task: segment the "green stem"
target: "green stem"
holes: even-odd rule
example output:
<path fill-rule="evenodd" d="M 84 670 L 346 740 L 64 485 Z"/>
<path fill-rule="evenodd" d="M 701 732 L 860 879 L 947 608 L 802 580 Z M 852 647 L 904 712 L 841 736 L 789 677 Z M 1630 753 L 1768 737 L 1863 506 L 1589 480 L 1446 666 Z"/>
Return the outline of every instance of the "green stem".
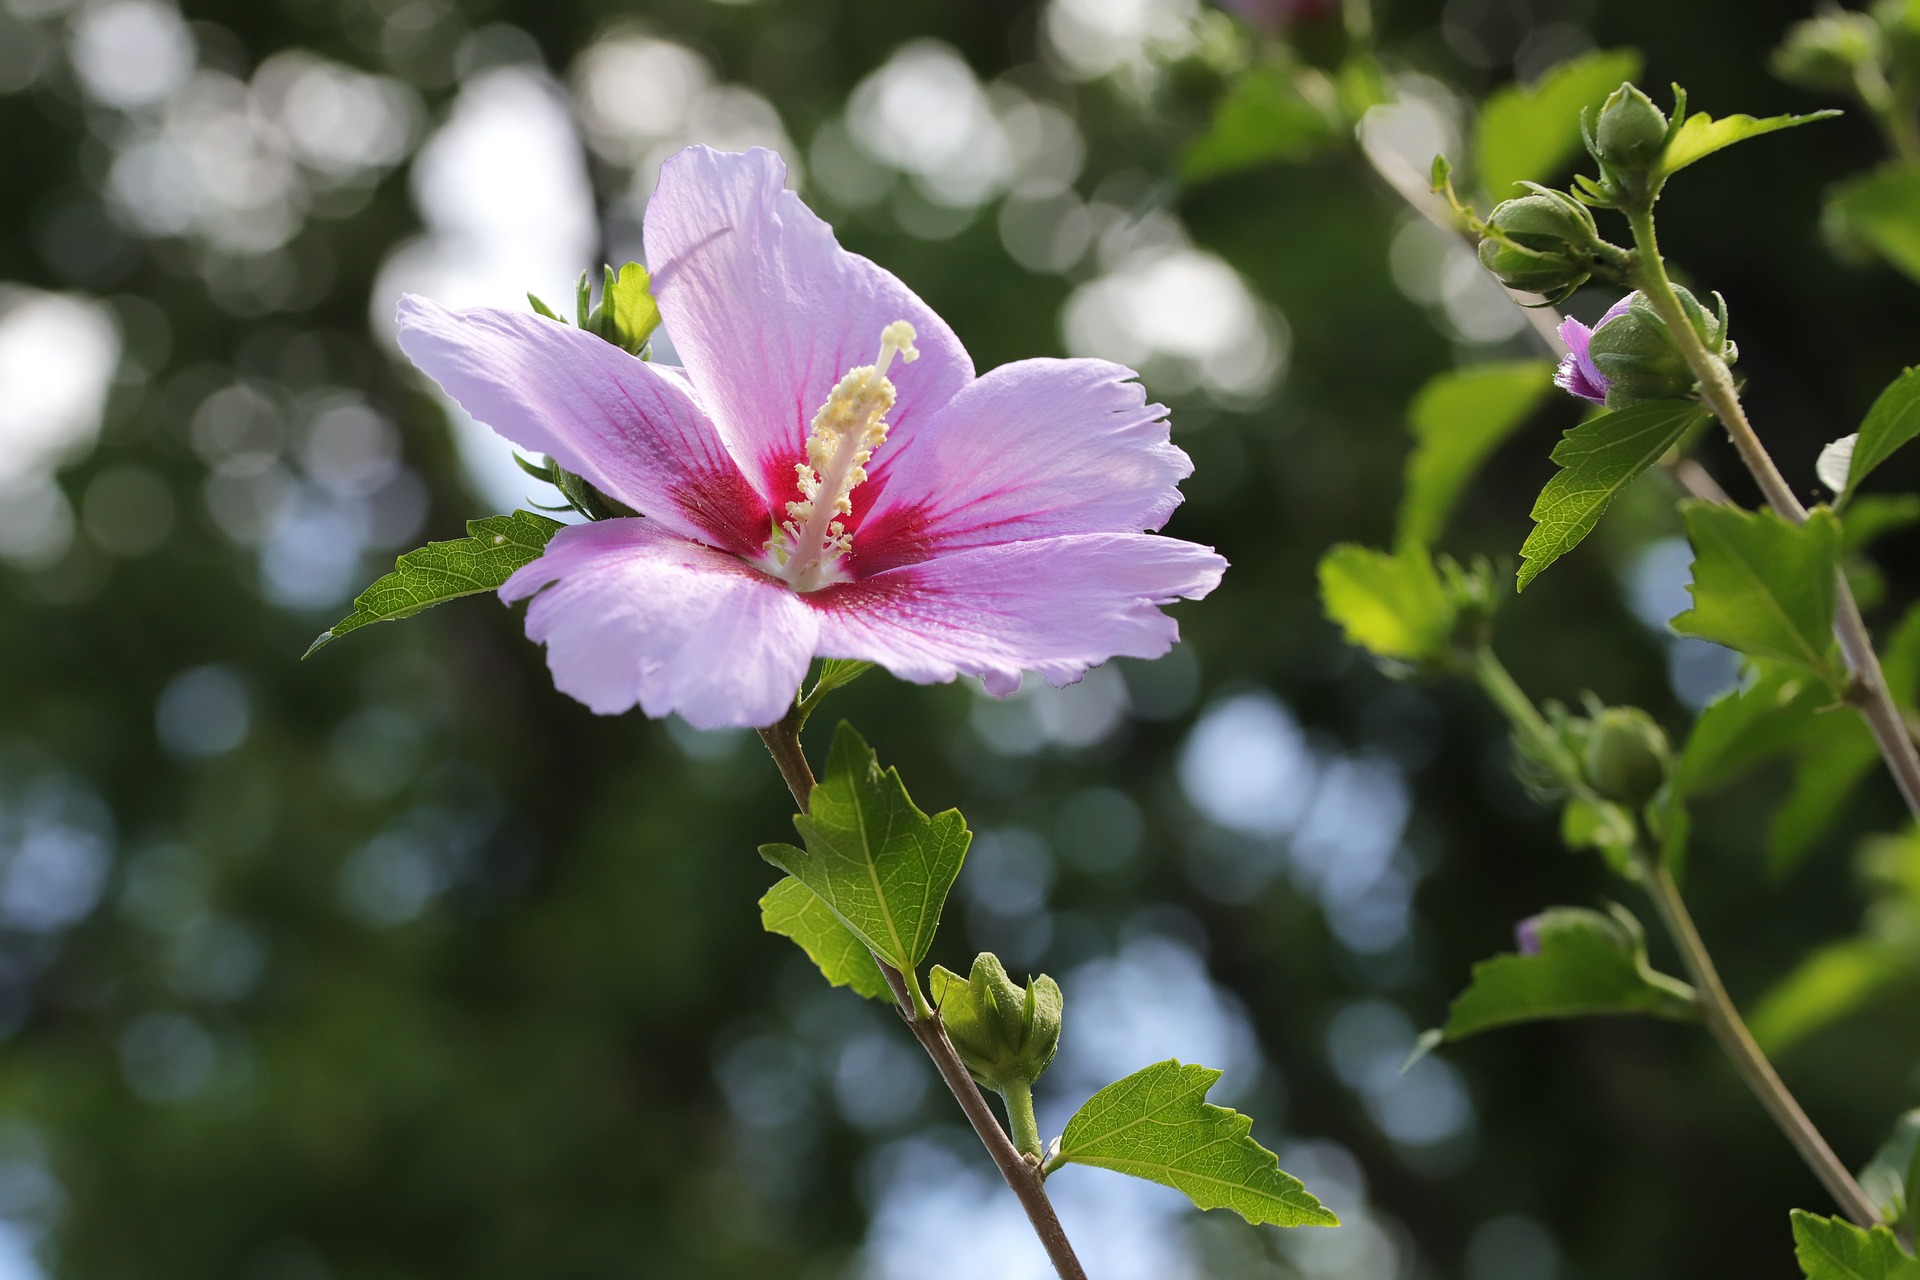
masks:
<path fill-rule="evenodd" d="M 1704 1021 L 1743 1080 L 1842 1210 L 1861 1227 L 1870 1227 L 1879 1221 L 1877 1209 L 1789 1091 L 1754 1038 L 1728 994 L 1668 868 L 1658 857 L 1642 858 L 1647 888 L 1698 993 Z"/>
<path fill-rule="evenodd" d="M 1698 382 L 1701 397 L 1722 423 L 1771 508 L 1784 519 L 1801 524 L 1808 514 L 1774 463 L 1748 419 L 1728 367 L 1719 356 L 1708 351 L 1683 310 L 1659 252 L 1650 200 L 1627 211 L 1636 244 L 1635 284 L 1664 321 Z M 1855 688 L 1850 697 L 1865 720 L 1910 811 L 1920 819 L 1920 755 L 1889 690 L 1866 624 L 1844 572 L 1837 572 L 1835 633 Z"/>
<path fill-rule="evenodd" d="M 1726 990 L 1659 850 L 1642 845 L 1635 852 L 1643 881 L 1698 993 L 1703 1020 L 1751 1091 L 1846 1214 L 1865 1227 L 1879 1220 L 1874 1206 L 1784 1084 L 1753 1037 Z M 1571 791 L 1591 797 L 1578 761 L 1568 752 L 1529 698 L 1486 645 L 1476 655 L 1476 673 L 1483 688 L 1506 715 L 1518 735 L 1525 737 Z"/>
<path fill-rule="evenodd" d="M 928 1055 L 1026 1213 L 1061 1280 L 1088 1280 L 1043 1188 L 1041 1173 L 1009 1140 L 951 1042 L 937 1012 L 926 1007 L 917 984 L 877 956 L 875 961 L 895 996 L 899 1013 Z M 797 708 L 779 722 L 758 731 L 800 810 L 806 811 L 815 780 L 799 739 L 800 715 Z M 1031 1098 L 1026 1109 L 1031 1124 Z"/>
<path fill-rule="evenodd" d="M 1044 1157 L 1044 1145 L 1038 1126 L 1030 1085 L 1015 1082 L 999 1090 L 1006 1105 L 1014 1146 L 1032 1161 L 1038 1163 Z"/>

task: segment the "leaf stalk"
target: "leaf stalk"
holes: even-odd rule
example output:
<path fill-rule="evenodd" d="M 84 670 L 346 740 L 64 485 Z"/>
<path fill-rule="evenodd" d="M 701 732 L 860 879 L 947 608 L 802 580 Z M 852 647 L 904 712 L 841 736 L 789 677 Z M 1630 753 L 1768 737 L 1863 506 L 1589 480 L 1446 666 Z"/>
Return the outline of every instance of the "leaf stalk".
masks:
<path fill-rule="evenodd" d="M 876 955 L 875 961 L 894 994 L 900 1016 L 928 1054 L 1026 1214 L 1048 1256 L 1062 1280 L 1088 1280 L 1043 1186 L 1041 1172 L 1022 1155 L 1001 1125 L 949 1039 L 937 1011 L 927 1006 L 918 984 Z M 797 706 L 779 722 L 758 731 L 798 807 L 805 812 L 816 781 L 799 740 L 801 717 Z M 1041 1147 L 1029 1093 L 1026 1099 L 1026 1120 L 1035 1152 Z M 1012 1100 L 1008 1100 L 1016 1136 L 1024 1136 Z"/>

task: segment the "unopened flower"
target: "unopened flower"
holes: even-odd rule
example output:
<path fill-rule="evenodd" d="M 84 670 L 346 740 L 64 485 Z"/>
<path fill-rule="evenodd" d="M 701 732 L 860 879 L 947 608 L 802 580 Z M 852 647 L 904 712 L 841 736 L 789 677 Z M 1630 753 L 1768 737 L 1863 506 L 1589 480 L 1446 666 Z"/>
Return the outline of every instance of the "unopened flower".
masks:
<path fill-rule="evenodd" d="M 1609 383 L 1594 364 L 1589 352 L 1589 346 L 1594 331 L 1611 320 L 1626 313 L 1633 297 L 1629 294 L 1609 308 L 1592 329 L 1570 315 L 1562 321 L 1557 332 L 1569 350 L 1559 363 L 1554 380 L 1556 385 L 1574 395 L 1597 404 L 1605 404 Z"/>
<path fill-rule="evenodd" d="M 599 712 L 679 713 L 698 727 L 766 725 L 781 718 L 814 656 L 870 660 L 921 684 L 975 674 L 998 696 L 1017 690 L 1026 669 L 1063 686 L 1112 656 L 1160 657 L 1178 636 L 1160 606 L 1211 591 L 1226 565 L 1210 548 L 1152 534 L 1176 508 L 1191 461 L 1169 441 L 1164 407 L 1148 403 L 1131 370 L 1098 360 L 1025 360 L 976 376 L 966 352 L 947 325 L 893 275 L 840 247 L 830 229 L 786 189 L 783 162 L 764 149 L 733 155 L 693 146 L 666 162 L 644 221 L 648 263 L 666 330 L 685 367 L 646 363 L 589 334 L 533 315 L 486 308 L 456 313 L 412 295 L 400 302 L 401 349 L 474 416 L 522 447 L 543 453 L 642 515 L 568 527 L 500 589 L 506 601 L 531 598 L 527 634 L 545 644 L 557 686 Z"/>

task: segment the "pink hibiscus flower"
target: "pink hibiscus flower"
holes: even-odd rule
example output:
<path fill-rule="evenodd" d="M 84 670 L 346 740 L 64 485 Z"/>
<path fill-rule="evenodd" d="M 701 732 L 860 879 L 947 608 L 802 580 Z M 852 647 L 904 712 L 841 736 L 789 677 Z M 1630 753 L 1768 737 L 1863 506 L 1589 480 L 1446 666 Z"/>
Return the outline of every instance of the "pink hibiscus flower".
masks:
<path fill-rule="evenodd" d="M 521 447 L 547 454 L 641 515 L 567 527 L 499 592 L 509 602 L 532 597 L 526 631 L 545 646 L 557 687 L 601 713 L 680 714 L 695 726 L 765 726 L 782 717 L 814 656 L 869 660 L 920 684 L 976 675 L 998 696 L 1016 691 L 1025 669 L 1063 686 L 1112 656 L 1160 657 L 1178 637 L 1160 605 L 1209 593 L 1226 565 L 1210 548 L 1151 534 L 1174 510 L 1191 461 L 1169 442 L 1166 418 L 1124 367 L 1096 360 L 1027 359 L 978 376 L 948 326 L 892 274 L 839 246 L 830 229 L 787 190 L 782 160 L 763 149 L 735 155 L 694 146 L 667 161 L 645 216 L 645 242 L 656 298 L 683 368 L 646 363 L 585 332 L 533 315 L 490 308 L 455 313 L 414 295 L 399 303 L 401 349 L 472 415 Z"/>

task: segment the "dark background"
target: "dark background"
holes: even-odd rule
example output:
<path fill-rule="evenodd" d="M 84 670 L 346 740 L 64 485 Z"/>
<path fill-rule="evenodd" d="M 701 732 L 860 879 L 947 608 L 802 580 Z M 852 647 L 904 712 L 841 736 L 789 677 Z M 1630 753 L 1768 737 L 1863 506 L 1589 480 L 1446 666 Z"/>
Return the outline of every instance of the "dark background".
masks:
<path fill-rule="evenodd" d="M 784 833 L 790 804 L 753 738 L 590 714 L 555 691 L 514 615 L 483 598 L 299 655 L 394 553 L 495 509 L 467 487 L 441 411 L 368 326 L 375 271 L 421 222 L 403 154 L 313 192 L 285 243 L 254 249 L 200 223 L 163 235 L 113 195 L 113 166 L 164 108 L 102 103 L 64 52 L 85 5 L 0 3 L 0 282 L 107 301 L 125 352 L 98 435 L 54 480 L 78 514 L 69 540 L 0 565 L 0 1213 L 48 1277 L 273 1279 L 1037 1274 L 1041 1262 L 898 1030 L 758 929 L 754 900 L 775 877 L 753 848 Z M 975 72 L 1071 114 L 1087 146 L 1078 192 L 1175 215 L 1292 333 L 1286 372 L 1267 392 L 1227 394 L 1148 368 L 1198 469 L 1170 532 L 1219 547 L 1235 566 L 1213 598 L 1178 609 L 1187 645 L 1166 662 L 996 708 L 972 690 L 863 679 L 813 727 L 816 752 L 837 712 L 855 720 L 927 808 L 959 805 L 981 837 L 933 958 L 959 969 L 983 946 L 1064 980 L 1069 1032 L 1049 1127 L 1089 1088 L 1158 1057 L 1228 1054 L 1225 1093 L 1351 1225 L 1313 1238 L 1201 1217 L 1082 1169 L 1064 1204 L 1102 1275 L 1747 1278 L 1793 1275 L 1786 1211 L 1830 1207 L 1702 1033 L 1614 1019 L 1499 1032 L 1397 1075 L 1406 1046 L 1525 914 L 1623 893 L 1507 777 L 1502 729 L 1470 689 L 1392 684 L 1319 620 L 1312 567 L 1332 542 L 1389 540 L 1413 392 L 1456 359 L 1532 354 L 1529 334 L 1475 343 L 1395 285 L 1388 246 L 1408 215 L 1351 150 L 1179 190 L 1168 178 L 1216 83 L 1196 52 L 1141 77 L 1078 78 L 1060 67 L 1034 5 L 761 0 L 761 4 L 183 0 L 200 67 L 241 81 L 291 47 L 412 86 L 421 140 L 489 67 L 560 76 L 617 21 L 683 46 L 770 103 L 803 153 L 903 42 L 941 40 Z M 1813 457 L 1915 353 L 1915 287 L 1887 270 L 1838 262 L 1818 235 L 1821 189 L 1877 161 L 1875 135 L 1858 116 L 1742 147 L 1688 174 L 1664 202 L 1663 242 L 1688 278 L 1727 294 L 1758 429 L 1811 496 Z M 1474 95 L 1508 79 L 1527 32 L 1645 51 L 1649 86 L 1681 79 L 1705 110 L 1762 114 L 1827 105 L 1768 76 L 1764 55 L 1803 8 L 1790 2 L 1389 4 L 1379 18 L 1387 62 Z M 1860 927 L 1855 840 L 1900 818 L 1892 790 L 1876 775 L 1790 876 L 1770 876 L 1760 851 L 1774 774 L 1703 808 L 1687 890 L 1737 999 L 1751 1002 L 1812 946 Z M 1643 703 L 1680 732 L 1666 639 L 1626 607 L 1648 549 L 1677 531 L 1655 479 L 1502 617 L 1501 652 L 1536 695 Z M 914 236 L 906 178 L 864 208 L 815 174 L 801 188 L 853 247 L 896 271 L 950 320 L 981 366 L 1064 350 L 1060 313 L 1097 261 L 1036 274 L 1003 248 L 996 196 L 948 238 Z M 1912 981 L 1785 1054 L 1780 1069 L 1847 1161 L 1863 1163 L 1896 1113 L 1920 1100 Z M 1555 402 L 1497 456 L 1464 502 L 1449 547 L 1511 556 L 1572 404 Z M 393 425 L 405 468 L 375 459 L 330 490 L 312 406 L 347 391 Z M 192 426 L 210 396 L 241 378 L 261 396 L 251 463 Z M 633 244 L 630 166 L 589 154 L 601 224 L 614 253 Z M 253 532 L 215 508 L 264 466 L 285 481 Z M 1880 544 L 1892 610 L 1914 594 L 1911 536 Z M 147 524 L 126 530 L 99 479 L 133 474 Z M 300 572 L 346 530 L 346 573 Z M 1751 493 L 1714 443 L 1704 457 L 1736 496 Z"/>

